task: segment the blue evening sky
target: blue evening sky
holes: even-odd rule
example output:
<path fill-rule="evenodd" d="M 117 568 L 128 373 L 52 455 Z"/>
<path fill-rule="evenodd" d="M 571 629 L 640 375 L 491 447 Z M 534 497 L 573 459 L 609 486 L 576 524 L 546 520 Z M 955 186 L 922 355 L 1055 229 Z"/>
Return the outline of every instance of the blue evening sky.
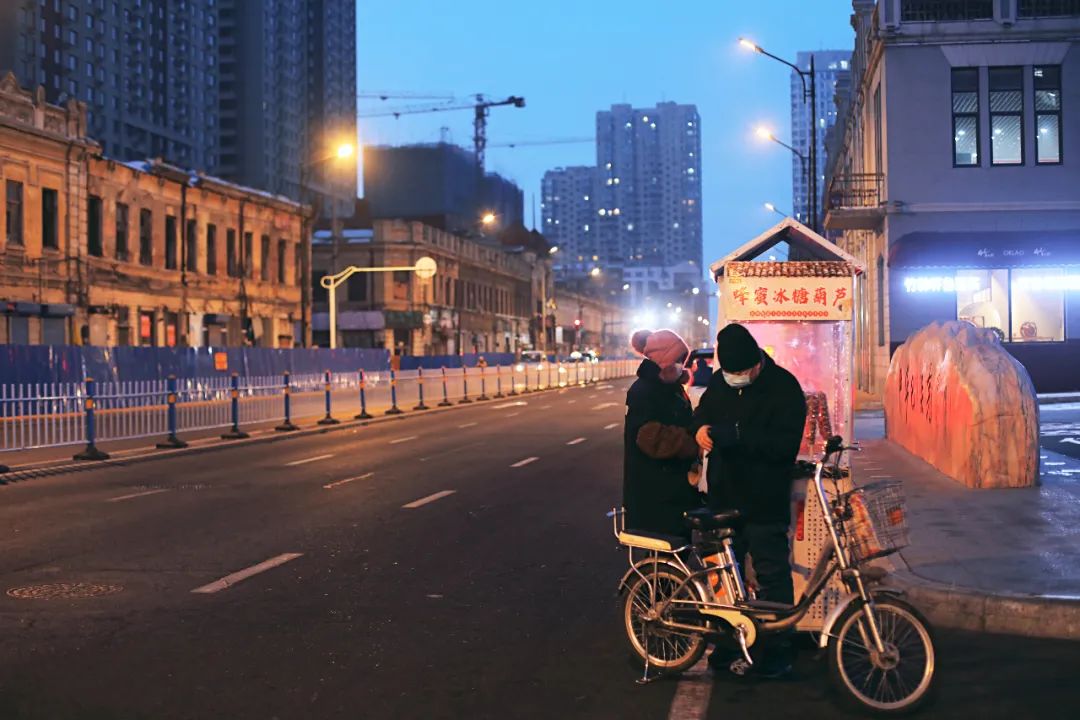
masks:
<path fill-rule="evenodd" d="M 489 143 L 595 136 L 595 112 L 621 102 L 645 107 L 664 100 L 697 104 L 702 120 L 702 157 L 705 260 L 707 264 L 780 220 L 761 206 L 767 200 L 791 212 L 791 155 L 781 147 L 755 139 L 753 129 L 759 122 L 771 125 L 785 142 L 790 138 L 789 68 L 737 46 L 737 37 L 748 36 L 772 53 L 793 60 L 798 50 L 851 49 L 850 0 L 681 0 L 547 0 L 539 3 L 520 0 L 359 0 L 358 5 L 358 86 L 363 90 L 433 91 L 460 95 L 481 92 L 494 96 L 524 95 L 528 106 L 493 108 L 488 125 Z M 525 190 L 526 224 L 530 226 L 533 196 L 539 213 L 540 178 L 548 168 L 595 163 L 595 146 L 588 144 L 488 149 L 488 168 L 515 180 Z M 472 111 L 360 120 L 361 143 L 398 144 L 439 141 L 441 127 L 448 127 L 453 142 L 472 147 Z M 362 108 L 429 102 L 365 100 Z"/>

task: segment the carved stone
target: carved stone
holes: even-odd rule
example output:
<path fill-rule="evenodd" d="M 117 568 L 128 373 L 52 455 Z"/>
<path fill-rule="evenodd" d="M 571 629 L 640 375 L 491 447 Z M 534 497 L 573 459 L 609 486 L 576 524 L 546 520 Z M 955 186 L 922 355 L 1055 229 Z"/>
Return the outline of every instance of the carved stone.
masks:
<path fill-rule="evenodd" d="M 885 408 L 887 437 L 949 476 L 971 488 L 1031 487 L 1039 483 L 1039 412 L 1035 389 L 1025 368 L 1005 350 L 991 330 L 977 328 L 967 322 L 951 321 L 931 324 L 910 337 L 894 354 L 886 381 Z"/>

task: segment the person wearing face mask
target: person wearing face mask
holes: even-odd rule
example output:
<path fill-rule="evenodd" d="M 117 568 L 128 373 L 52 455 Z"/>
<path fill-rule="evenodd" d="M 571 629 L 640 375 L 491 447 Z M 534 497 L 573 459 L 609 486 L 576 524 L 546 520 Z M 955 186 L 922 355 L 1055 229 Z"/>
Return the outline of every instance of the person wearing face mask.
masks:
<path fill-rule="evenodd" d="M 791 511 L 792 471 L 800 446 L 807 414 L 805 395 L 797 379 L 762 352 L 752 334 L 742 325 L 731 323 L 718 332 L 716 349 L 721 372 L 714 374 L 694 413 L 695 440 L 708 455 L 708 505 L 714 510 L 739 509 L 743 522 L 736 535 L 736 554 L 745 566 L 745 555 L 750 554 L 758 588 L 758 599 L 787 604 L 794 603 L 788 534 Z M 749 672 L 759 677 L 774 678 L 791 674 L 792 651 L 789 637 L 769 636 L 762 645 L 754 647 L 755 664 Z M 719 648 L 709 658 L 713 668 L 726 666 L 730 660 L 731 670 L 740 676 L 748 671 L 744 661 Z"/>
<path fill-rule="evenodd" d="M 646 331 L 635 332 L 631 342 L 632 348 L 644 357 L 637 371 L 637 379 L 627 392 L 624 437 L 624 475 L 623 500 L 628 528 L 670 535 L 689 536 L 683 517 L 684 511 L 703 506 L 700 494 L 688 479 L 688 472 L 700 452 L 691 432 L 692 409 L 683 385 L 690 377 L 683 366 L 690 351 L 684 340 L 672 330 Z"/>

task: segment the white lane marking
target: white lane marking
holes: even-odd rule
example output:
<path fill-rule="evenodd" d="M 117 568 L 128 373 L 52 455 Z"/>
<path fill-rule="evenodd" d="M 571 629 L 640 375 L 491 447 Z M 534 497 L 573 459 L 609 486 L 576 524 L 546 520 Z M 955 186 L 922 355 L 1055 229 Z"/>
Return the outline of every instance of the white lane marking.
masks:
<path fill-rule="evenodd" d="M 297 466 L 334 457 L 334 454 L 326 454 L 286 463 L 287 467 Z"/>
<path fill-rule="evenodd" d="M 520 412 L 516 412 L 514 413 L 510 413 L 505 416 L 506 417 L 508 418 L 515 417 L 521 414 Z"/>
<path fill-rule="evenodd" d="M 704 656 L 695 666 L 682 674 L 677 687 L 668 716 L 668 720 L 702 720 L 706 715 L 712 690 L 713 678 Z"/>
<path fill-rule="evenodd" d="M 613 386 L 604 384 L 606 385 L 601 385 L 596 389 L 603 390 L 609 390 L 613 389 Z"/>
<path fill-rule="evenodd" d="M 475 422 L 470 422 L 472 423 L 466 423 L 458 426 L 459 429 L 463 429 L 476 426 L 479 423 Z"/>
<path fill-rule="evenodd" d="M 106 502 L 112 503 L 119 502 L 136 498 L 151 495 L 167 492 L 170 490 L 168 489 L 155 489 L 146 491 L 124 495 L 108 499 Z"/>
<path fill-rule="evenodd" d="M 403 509 L 414 509 L 448 496 L 454 494 L 456 490 L 444 490 L 435 493 L 402 506 Z"/>
<path fill-rule="evenodd" d="M 586 437 L 578 437 L 566 443 L 569 446 L 577 445 L 582 443 L 586 441 Z"/>
<path fill-rule="evenodd" d="M 323 485 L 324 489 L 331 489 L 335 487 L 356 481 L 367 479 L 373 476 L 375 472 L 370 472 L 365 474 L 336 481 Z"/>
<path fill-rule="evenodd" d="M 589 399 L 595 399 L 599 397 L 599 394 L 595 393 L 590 395 L 589 394 Z"/>
<path fill-rule="evenodd" d="M 619 404 L 611 401 L 606 403 L 602 403 L 591 409 L 596 410 L 602 410 L 611 407 L 615 407 Z"/>
<path fill-rule="evenodd" d="M 516 401 L 493 406 L 491 407 L 494 409 L 505 409 L 514 407 L 525 406 L 528 404 L 524 401 Z"/>
<path fill-rule="evenodd" d="M 606 430 L 613 429 L 619 426 L 619 423 L 614 423 L 604 426 L 605 431 Z"/>
<path fill-rule="evenodd" d="M 418 436 L 410 436 L 406 437 L 400 438 L 390 441 L 391 445 L 404 443 L 407 442 L 418 439 Z"/>
<path fill-rule="evenodd" d="M 511 465 L 512 468 L 517 468 L 525 466 L 539 460 L 539 457 L 530 457 Z"/>
<path fill-rule="evenodd" d="M 578 401 L 574 400 L 570 400 L 569 399 L 568 404 L 574 404 Z"/>
<path fill-rule="evenodd" d="M 552 405 L 544 405 L 546 406 L 542 406 L 540 409 L 544 410 L 551 409 L 552 407 Z"/>
<path fill-rule="evenodd" d="M 873 479 L 884 479 L 891 478 L 894 476 L 890 475 L 871 475 L 870 478 Z"/>
<path fill-rule="evenodd" d="M 218 580 L 194 589 L 191 593 L 208 594 L 215 593 L 228 588 L 259 573 L 272 569 L 302 556 L 302 553 L 285 553 L 269 559 L 261 563 L 228 575 Z"/>

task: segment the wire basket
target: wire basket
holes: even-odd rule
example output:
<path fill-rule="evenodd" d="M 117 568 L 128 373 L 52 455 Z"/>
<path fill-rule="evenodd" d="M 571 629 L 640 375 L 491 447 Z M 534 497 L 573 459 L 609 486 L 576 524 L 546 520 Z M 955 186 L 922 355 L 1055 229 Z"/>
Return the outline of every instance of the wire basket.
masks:
<path fill-rule="evenodd" d="M 849 547 L 856 561 L 862 562 L 889 555 L 907 546 L 909 542 L 906 505 L 901 482 L 885 481 L 866 485 L 844 494 L 845 503 L 851 514 L 846 526 L 850 542 Z"/>

